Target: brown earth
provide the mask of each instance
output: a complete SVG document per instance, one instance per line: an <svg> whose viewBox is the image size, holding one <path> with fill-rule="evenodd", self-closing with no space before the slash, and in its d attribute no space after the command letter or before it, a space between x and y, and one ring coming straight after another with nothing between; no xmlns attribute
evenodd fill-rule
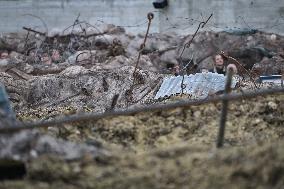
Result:
<svg viewBox="0 0 284 189"><path fill-rule="evenodd" d="M284 139L284 129L283 125L284 111L284 95L274 95L276 96L260 97L250 100L244 100L230 104L229 113L226 130L224 148L216 149L215 147L221 104L213 104L145 113L140 113L135 115L101 119L97 121L72 124L59 129L49 129L41 132L52 134L57 137L79 142L92 142L110 151L110 155L93 159L87 156L81 159L70 162L52 156L42 156L27 162L27 175L24 180L0 182L1 188L125 188L282 188L284 183L284 153L283 149Z"/></svg>
<svg viewBox="0 0 284 189"><path fill-rule="evenodd" d="M284 95L281 94L230 103L224 146L221 150L215 148L221 108L221 103L158 111L101 119L96 121L65 124L60 127L50 127L46 129L39 129L40 134L27 132L22 135L24 141L11 140L0 138L0 145L11 144L11 148L0 149L1 157L8 155L22 162L26 167L27 173L23 179L0 181L0 188L128 188L278 188L283 188L284 182ZM139 70L137 71L138 83L133 83L133 70L144 35L133 36L126 34L124 30L113 26L107 31L78 40L75 33L76 43L73 43L72 35L60 36L41 36L39 40L34 34L28 40L25 35L5 36L1 38L0 46L1 54L8 52L8 58L0 59L0 80L5 86L15 109L18 119L22 121L50 120L58 116L65 116L85 112L108 112L115 96L119 95L115 108L127 109L146 105L147 100L151 101L165 74L172 73L179 60L178 55L183 46L192 36L180 36L173 34L154 34L150 35L140 60ZM239 60L253 74L283 74L283 36L258 32L254 34L236 35L225 32L199 32L190 49L186 49L183 57L181 57L182 63L188 63L195 52L191 65L194 69L189 72L195 72L202 67L212 68L213 55L222 50ZM243 82L238 90L243 91L254 88L251 82ZM40 143L41 153L35 155L33 143ZM15 152L25 154L25 158L13 156ZM72 146L78 148L74 158ZM81 145L73 145L70 141ZM67 160L64 156L72 156ZM60 156L60 150L65 151ZM97 152L92 155L91 151Z"/></svg>

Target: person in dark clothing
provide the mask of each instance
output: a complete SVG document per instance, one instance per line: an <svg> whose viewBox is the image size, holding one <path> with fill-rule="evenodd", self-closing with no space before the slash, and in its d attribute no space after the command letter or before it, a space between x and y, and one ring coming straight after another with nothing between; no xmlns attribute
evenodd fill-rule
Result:
<svg viewBox="0 0 284 189"><path fill-rule="evenodd" d="M15 125L16 123L16 117L14 112L10 104L10 102L8 98L8 96L4 87L0 82L0 127L3 127L9 125Z"/></svg>
<svg viewBox="0 0 284 189"><path fill-rule="evenodd" d="M235 65L234 64L230 64L227 66L226 67L225 62L227 59L224 55L220 54L216 54L218 55L215 55L214 60L214 68L208 71L211 72L225 75L226 73L226 68L227 70L229 66L230 67L235 71L233 72L237 73L237 69Z"/></svg>

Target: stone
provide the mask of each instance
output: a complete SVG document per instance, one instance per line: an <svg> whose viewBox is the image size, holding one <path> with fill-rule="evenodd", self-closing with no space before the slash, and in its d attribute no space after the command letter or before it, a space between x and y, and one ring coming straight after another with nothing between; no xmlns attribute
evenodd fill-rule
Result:
<svg viewBox="0 0 284 189"><path fill-rule="evenodd" d="M280 56L275 56L272 58L268 58L266 57L264 58L259 62L253 65L252 72L256 73L259 75L273 75L282 74L284 69L284 59Z"/></svg>
<svg viewBox="0 0 284 189"><path fill-rule="evenodd" d="M73 66L66 69L59 74L52 74L35 78L29 81L30 85L27 101L31 105L41 104L41 108L47 107L60 106L72 106L76 107L91 106L93 111L100 112L104 112L110 105L114 96L119 94L119 98L117 102L117 108L125 108L130 103L141 103L146 100L152 98L161 78L161 75L150 71L137 69L137 73L143 81L143 83L136 84L133 88L133 80L132 75L134 70L134 66L120 66L116 67L110 66L109 70L107 66L102 67L95 66L89 69L87 69L81 66ZM129 90L132 91L131 96L133 100L129 101L129 95L125 93ZM147 67L148 65L141 62L141 65ZM114 60L113 64L121 64ZM126 59L120 56L121 60ZM63 100L67 98L69 100Z"/></svg>
<svg viewBox="0 0 284 189"><path fill-rule="evenodd" d="M94 50L90 51L86 50L82 51L79 51L69 57L68 56L67 62L69 62L71 64L77 64L85 62L91 62L91 57L96 55L96 51Z"/></svg>
<svg viewBox="0 0 284 189"><path fill-rule="evenodd" d="M23 69L24 72L28 74L31 74L34 70L34 66L33 66L29 64L25 64L25 67Z"/></svg>
<svg viewBox="0 0 284 189"><path fill-rule="evenodd" d="M161 56L161 63L166 65L167 66L163 66L169 68L173 66L178 65L177 56L176 50L171 50L164 52Z"/></svg>
<svg viewBox="0 0 284 189"><path fill-rule="evenodd" d="M97 157L97 156L109 154L106 150L84 144L79 144L54 138L50 136L41 134L37 131L22 131L14 134L2 134L0 138L0 158L4 158L16 160L27 161L38 157L44 155L55 155L60 158L66 160L75 160L84 157L85 154L91 154L93 158Z"/></svg>
<svg viewBox="0 0 284 189"><path fill-rule="evenodd" d="M65 70L60 73L63 76L71 78L78 77L76 76L82 75L88 73L88 72L84 67L80 66L72 66L65 69Z"/></svg>
<svg viewBox="0 0 284 189"><path fill-rule="evenodd" d="M2 69L8 65L9 63L9 59L0 59L0 70L2 67Z"/></svg>
<svg viewBox="0 0 284 189"><path fill-rule="evenodd" d="M274 41L277 39L277 36L274 34L271 34L270 38L273 42Z"/></svg>

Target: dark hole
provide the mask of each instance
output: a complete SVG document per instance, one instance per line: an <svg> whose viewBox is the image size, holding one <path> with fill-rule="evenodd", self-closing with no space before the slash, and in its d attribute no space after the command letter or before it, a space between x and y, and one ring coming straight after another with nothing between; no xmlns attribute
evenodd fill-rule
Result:
<svg viewBox="0 0 284 189"><path fill-rule="evenodd" d="M88 88L83 87L82 89L81 87L81 91L84 95L89 96L91 95L87 89Z"/></svg>
<svg viewBox="0 0 284 189"><path fill-rule="evenodd" d="M175 67L175 64L169 63L167 64L166 65L167 69L171 69Z"/></svg>
<svg viewBox="0 0 284 189"><path fill-rule="evenodd" d="M98 42L94 42L96 43L94 44L97 48L102 49L107 49L108 48L108 44L105 43L100 41L96 41Z"/></svg>
<svg viewBox="0 0 284 189"><path fill-rule="evenodd" d="M3 180L10 180L23 179L27 172L26 173L26 168L24 163L20 161L11 160L7 159L0 159L0 181Z"/></svg>

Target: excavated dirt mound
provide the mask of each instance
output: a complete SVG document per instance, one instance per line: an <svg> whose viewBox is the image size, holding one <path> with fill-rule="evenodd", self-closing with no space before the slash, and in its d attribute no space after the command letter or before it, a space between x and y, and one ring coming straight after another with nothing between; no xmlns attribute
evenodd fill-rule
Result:
<svg viewBox="0 0 284 189"><path fill-rule="evenodd" d="M127 66L134 66L137 60L137 56L144 39L144 35L132 35L128 34L120 27L111 26L103 32L81 37L81 33L71 32L71 34L64 34L52 36L41 36L31 33L27 34L23 33L4 35L0 37L0 53L6 53L4 59L0 61L0 70L8 70L15 66L20 70L28 74L35 75L45 75L51 73L59 73L67 67L71 65L80 65L89 68L95 65L114 69L122 65ZM192 35L182 36L172 33L158 33L150 34L143 50L139 66L141 69L153 71L161 73L174 73L174 67L180 64L188 65L188 72L194 72L201 68L206 68L211 69L213 65L213 58L214 54L224 51L229 55L237 59L246 69L252 69L256 75L279 74L283 73L284 52L283 45L284 37L279 35L261 32L242 32L240 33L232 31L214 32L199 32L192 42L190 48L186 48L182 57L179 57L184 45L192 39Z"/></svg>
<svg viewBox="0 0 284 189"><path fill-rule="evenodd" d="M164 147L180 142L186 142L189 144L200 144L211 147L215 143L217 134L218 126L220 120L221 103L198 106L194 106L187 108L180 108L172 110L146 113L140 113L133 116L122 116L102 119L89 123L79 124L75 127L65 125L63 129L56 128L50 128L52 134L58 137L64 132L64 139L69 139L82 141L82 138L88 139L95 139L104 144L111 144L119 146L135 152L146 151L149 149ZM230 104L227 126L225 146L241 146L255 144L266 141L271 141L275 139L280 139L284 137L283 118L284 120L284 95L279 96L261 97L256 98L251 101L245 100Z"/></svg>
<svg viewBox="0 0 284 189"><path fill-rule="evenodd" d="M250 100L244 100L230 103L229 113L226 130L224 148L218 150L214 147L216 140L221 104L212 104L145 113L139 113L134 115L100 119L96 121L70 124L60 128L55 128L41 131L57 137L79 142L92 142L111 152L108 157L100 157L94 158L88 155L73 161L65 161L55 156L45 155L32 159L26 164L27 174L24 180L0 182L1 188L132 188L271 188L283 188L284 172L283 162L284 158L284 152L282 147L284 143L284 129L283 125L284 111L284 94L265 97L260 97Z"/></svg>
<svg viewBox="0 0 284 189"><path fill-rule="evenodd" d="M81 109L92 109L92 111L103 112L108 110L111 108L124 108L147 101L153 97L163 79L162 75L146 70L137 70L135 77L135 81L133 81L133 75L134 67L130 66L125 66L115 69L102 69L95 67L88 69L81 66L70 66L58 74L50 74L43 76L35 76L27 81L18 79L4 72L0 72L0 81L5 85L11 100L14 104L14 108L19 112L31 111L33 109L40 111L49 111L50 113L63 106L74 107ZM117 98L114 104L112 104L115 95Z"/></svg>
<svg viewBox="0 0 284 189"><path fill-rule="evenodd" d="M240 147L222 149L209 151L199 146L192 147L187 145L173 146L166 149L138 155L119 152L117 156L105 161L91 160L86 158L80 162L67 163L52 157L43 157L32 162L29 166L29 174L25 181L7 182L2 183L2 188L105 188L189 188L279 188L283 187L283 165L284 155L283 142L280 142L240 148Z"/></svg>

